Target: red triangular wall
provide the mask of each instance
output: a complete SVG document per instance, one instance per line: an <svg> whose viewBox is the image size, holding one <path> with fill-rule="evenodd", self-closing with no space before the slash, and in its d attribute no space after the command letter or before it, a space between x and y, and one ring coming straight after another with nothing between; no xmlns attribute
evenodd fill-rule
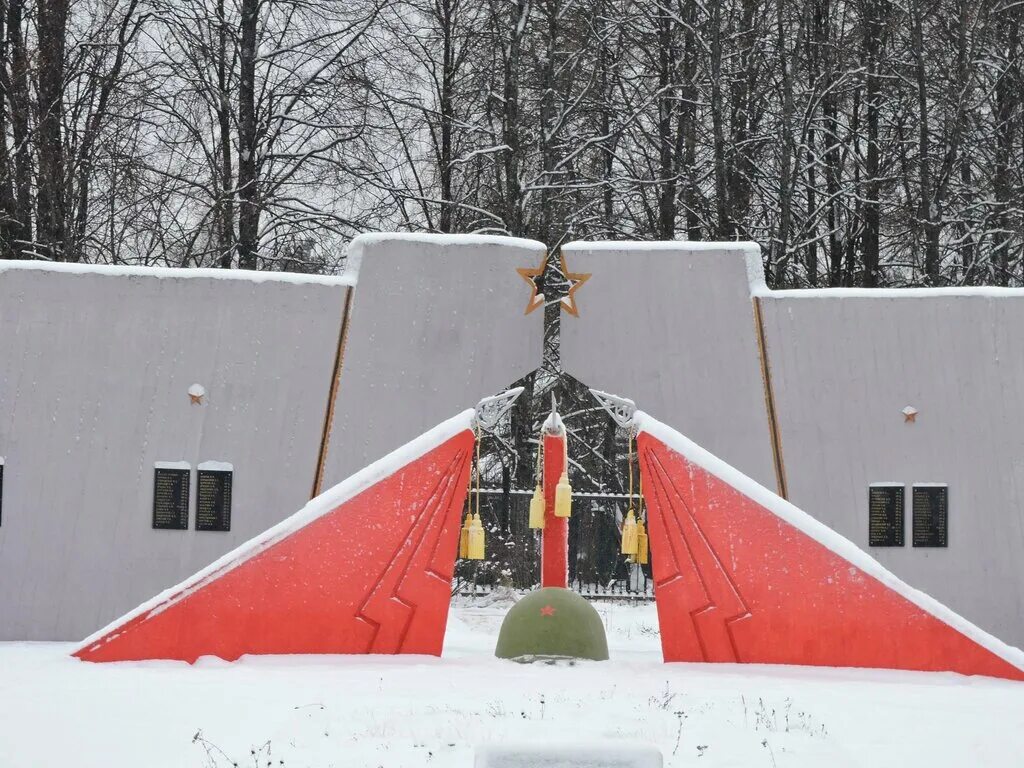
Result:
<svg viewBox="0 0 1024 768"><path fill-rule="evenodd" d="M637 436L648 515L653 573L664 657L666 661L736 662L948 671L1024 680L1024 671L857 566L832 549L645 431ZM982 631L967 624L970 635L987 637Z"/></svg>
<svg viewBox="0 0 1024 768"><path fill-rule="evenodd" d="M178 592L111 629L75 653L81 659L93 661L176 659L192 662L205 654L233 660L244 654L441 654L450 598L450 587L457 551L461 510L465 499L474 437L466 428L330 510L255 552L243 544L236 559L193 583L185 581Z"/></svg>

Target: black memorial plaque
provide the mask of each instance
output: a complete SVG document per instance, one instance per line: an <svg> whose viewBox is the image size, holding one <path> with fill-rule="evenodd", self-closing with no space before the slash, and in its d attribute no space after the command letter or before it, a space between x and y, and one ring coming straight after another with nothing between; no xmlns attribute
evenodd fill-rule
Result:
<svg viewBox="0 0 1024 768"><path fill-rule="evenodd" d="M948 547L948 485L917 485L912 488L912 513L913 547Z"/></svg>
<svg viewBox="0 0 1024 768"><path fill-rule="evenodd" d="M152 528L157 529L188 530L189 511L190 469L156 467L155 473Z"/></svg>
<svg viewBox="0 0 1024 768"><path fill-rule="evenodd" d="M904 487L896 485L874 485L869 487L869 547L904 547Z"/></svg>
<svg viewBox="0 0 1024 768"><path fill-rule="evenodd" d="M212 470L200 469L197 473L197 504L196 531L230 531L231 520L232 470Z"/></svg>

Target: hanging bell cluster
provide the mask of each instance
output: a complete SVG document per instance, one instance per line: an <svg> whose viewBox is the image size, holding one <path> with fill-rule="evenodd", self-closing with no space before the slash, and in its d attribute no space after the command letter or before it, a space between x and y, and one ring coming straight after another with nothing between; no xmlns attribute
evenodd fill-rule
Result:
<svg viewBox="0 0 1024 768"><path fill-rule="evenodd" d="M476 458L474 471L471 475L469 492L467 496L467 512L464 523L460 531L459 548L459 558L469 560L485 560L485 531L483 527L479 508L480 500L480 436L478 428L476 436ZM474 494L473 483L473 475L475 475L476 487ZM476 509L474 514L473 505L474 495L476 500Z"/></svg>
<svg viewBox="0 0 1024 768"><path fill-rule="evenodd" d="M572 490L568 476L569 459L568 454L568 433L564 434L564 444L565 448L563 469L556 487L554 507L554 516L561 518L570 518L572 509ZM553 415L557 423L561 424L556 415L553 410Z"/></svg>
<svg viewBox="0 0 1024 768"><path fill-rule="evenodd" d="M474 560L483 560L485 556L485 534L479 514L471 516L467 536L467 559Z"/></svg>
<svg viewBox="0 0 1024 768"><path fill-rule="evenodd" d="M648 535L646 531L646 527L642 519L637 521L637 551L635 557L635 562L642 565L649 563L649 554Z"/></svg>
<svg viewBox="0 0 1024 768"><path fill-rule="evenodd" d="M631 506L623 523L621 538L621 553L630 557L633 562L646 565L649 561L649 553L648 536L643 519L638 517Z"/></svg>
<svg viewBox="0 0 1024 768"><path fill-rule="evenodd" d="M568 478L567 471L563 471L556 487L554 515L558 517L567 518L571 516L572 494L571 486Z"/></svg>
<svg viewBox="0 0 1024 768"><path fill-rule="evenodd" d="M478 516L470 512L466 517L466 521L462 524L462 528L459 532L459 557L464 560L482 560L484 555L484 544L485 538L483 530L483 524Z"/></svg>
<svg viewBox="0 0 1024 768"><path fill-rule="evenodd" d="M545 501L541 485L538 483L531 499L529 507L529 527L532 529L543 529L545 526Z"/></svg>
<svg viewBox="0 0 1024 768"><path fill-rule="evenodd" d="M621 539L621 553L630 556L635 556L638 551L638 528L634 509L630 507L622 526Z"/></svg>
<svg viewBox="0 0 1024 768"><path fill-rule="evenodd" d="M542 487L542 455L543 439L539 439L538 443L536 460L535 477L536 483L534 492L529 505L529 528L539 530L545 528L545 517L546 505Z"/></svg>
<svg viewBox="0 0 1024 768"><path fill-rule="evenodd" d="M622 526L621 539L621 553L627 556L631 562L639 564L647 564L649 560L649 551L648 536L644 522L642 479L641 476L639 493L640 501L640 513L636 512L631 504ZM629 498L631 503L633 499L633 454L632 435L629 439L628 465L629 479Z"/></svg>
<svg viewBox="0 0 1024 768"><path fill-rule="evenodd" d="M483 560L485 556L485 532L479 516L470 512L466 516L460 535L459 555L460 559L475 560Z"/></svg>

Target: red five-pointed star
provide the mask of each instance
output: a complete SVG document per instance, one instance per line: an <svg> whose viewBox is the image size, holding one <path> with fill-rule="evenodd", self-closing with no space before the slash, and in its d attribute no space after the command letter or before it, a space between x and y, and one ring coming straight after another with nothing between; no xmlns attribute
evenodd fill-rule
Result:
<svg viewBox="0 0 1024 768"><path fill-rule="evenodd" d="M555 614L556 609L550 605L546 605L540 609L541 616L551 616Z"/></svg>

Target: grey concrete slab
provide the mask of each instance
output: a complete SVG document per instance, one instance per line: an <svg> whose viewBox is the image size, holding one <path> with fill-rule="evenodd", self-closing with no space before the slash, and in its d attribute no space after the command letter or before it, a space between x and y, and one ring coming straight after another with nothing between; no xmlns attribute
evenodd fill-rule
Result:
<svg viewBox="0 0 1024 768"><path fill-rule="evenodd" d="M931 595L1008 643L1024 646L1024 398L1020 397L1024 378L1024 292L918 291L874 293L824 291L764 293L762 306L790 500L866 550L903 580ZM947 483L949 487L949 548L912 547L911 485L915 483ZM905 483L905 547L899 548L868 547L868 486L880 482ZM919 411L914 422L907 422L902 411L908 405Z"/></svg>
<svg viewBox="0 0 1024 768"><path fill-rule="evenodd" d="M514 268L539 265L545 248L537 242L488 237L372 235L356 240L352 253L361 281L350 298L345 280L266 274L0 264L0 455L4 463L0 561L0 639L79 639L301 508L312 491L345 306L351 310L324 471L325 488L540 365L542 312L523 315L529 291ZM623 395L772 490L777 487L752 295L760 302L789 500L869 551L897 575L1011 644L1024 645L1024 403L1020 328L1024 327L1024 290L769 292L763 286L757 247L749 244L576 244L565 247L569 269L593 275L576 294L580 317L562 316L562 358L565 369L592 387ZM195 467L208 460L234 466L232 530L228 533L195 532ZM153 464L183 461L193 468L189 531L152 530ZM905 548L868 548L867 494L870 484L897 481L906 484ZM949 484L949 548L913 548L910 505L914 483ZM206 390L202 405L192 405L187 391L194 383ZM914 424L903 421L905 405L918 410Z"/></svg>
<svg viewBox="0 0 1024 768"><path fill-rule="evenodd" d="M530 292L515 268L540 265L546 248L539 242L500 237L447 235L367 235L354 240L350 253L359 270L359 284L353 304L327 458L326 484L334 483L410 440L443 419L498 392L540 365L542 354L542 311L524 315Z"/></svg>
<svg viewBox="0 0 1024 768"><path fill-rule="evenodd" d="M670 425L769 488L776 486L750 289L751 269L755 281L761 278L760 251L754 243L656 243L577 243L562 248L570 271L592 274L575 294L580 317L563 316L561 349L563 368L589 386L635 400L638 407Z"/></svg>
<svg viewBox="0 0 1024 768"><path fill-rule="evenodd" d="M347 287L337 281L259 275L257 283L240 273L227 280L222 272L88 268L59 270L31 264L0 267L0 454L5 460L0 548L0 639L78 640L299 509L310 498ZM232 524L230 533L195 531L195 468L202 461L230 462L234 468ZM159 461L185 461L193 468L189 531L152 529L153 466ZM202 404L192 404L187 390L195 383L206 389Z"/></svg>

